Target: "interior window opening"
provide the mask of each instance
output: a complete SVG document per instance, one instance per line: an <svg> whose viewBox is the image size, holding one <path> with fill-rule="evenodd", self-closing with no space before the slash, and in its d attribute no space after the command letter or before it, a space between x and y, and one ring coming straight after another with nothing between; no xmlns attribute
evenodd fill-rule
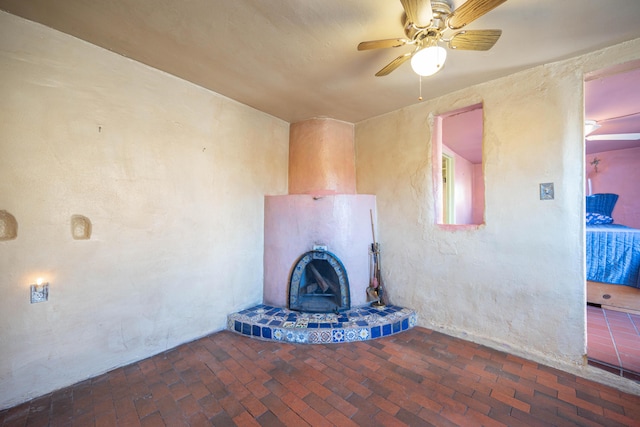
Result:
<svg viewBox="0 0 640 427"><path fill-rule="evenodd" d="M436 206L438 211L436 216L438 224L477 225L484 224L485 196L482 148L483 132L483 107L480 103L442 114L436 117L435 125L434 158L439 160L433 162L435 166L434 174L436 185Z"/></svg>

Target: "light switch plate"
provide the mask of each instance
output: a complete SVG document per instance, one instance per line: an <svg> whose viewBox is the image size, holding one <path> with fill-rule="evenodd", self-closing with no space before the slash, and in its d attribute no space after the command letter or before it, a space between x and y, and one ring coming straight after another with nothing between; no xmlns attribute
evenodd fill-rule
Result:
<svg viewBox="0 0 640 427"><path fill-rule="evenodd" d="M540 200L553 200L554 198L554 184L552 183L541 183L540 186Z"/></svg>
<svg viewBox="0 0 640 427"><path fill-rule="evenodd" d="M30 296L30 300L31 304L35 303L46 302L48 299L49 283L44 283L40 285L34 284L29 287L31 292Z"/></svg>

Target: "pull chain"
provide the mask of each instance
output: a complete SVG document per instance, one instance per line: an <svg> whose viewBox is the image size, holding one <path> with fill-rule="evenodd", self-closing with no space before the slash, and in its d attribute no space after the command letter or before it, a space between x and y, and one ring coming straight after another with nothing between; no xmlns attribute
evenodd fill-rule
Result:
<svg viewBox="0 0 640 427"><path fill-rule="evenodd" d="M422 77L423 76L419 75L419 95L418 100L421 101L423 100L422 93Z"/></svg>

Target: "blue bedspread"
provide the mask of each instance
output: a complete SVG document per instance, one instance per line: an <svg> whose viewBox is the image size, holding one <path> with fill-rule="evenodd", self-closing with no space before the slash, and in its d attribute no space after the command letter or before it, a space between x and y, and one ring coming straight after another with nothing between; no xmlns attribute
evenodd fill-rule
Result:
<svg viewBox="0 0 640 427"><path fill-rule="evenodd" d="M640 230L617 224L610 224L606 225L586 225L586 250L587 280L606 283L626 285L640 288Z"/></svg>

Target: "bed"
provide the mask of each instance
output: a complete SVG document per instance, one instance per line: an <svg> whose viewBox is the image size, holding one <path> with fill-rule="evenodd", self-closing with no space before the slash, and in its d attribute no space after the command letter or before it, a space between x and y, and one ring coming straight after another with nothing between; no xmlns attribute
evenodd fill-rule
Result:
<svg viewBox="0 0 640 427"><path fill-rule="evenodd" d="M587 291L587 301L608 308L620 309L624 311L640 312L640 230L631 228L620 224L615 224L611 215L619 195L608 193L602 193L587 196L586 229L586 241Z"/></svg>

